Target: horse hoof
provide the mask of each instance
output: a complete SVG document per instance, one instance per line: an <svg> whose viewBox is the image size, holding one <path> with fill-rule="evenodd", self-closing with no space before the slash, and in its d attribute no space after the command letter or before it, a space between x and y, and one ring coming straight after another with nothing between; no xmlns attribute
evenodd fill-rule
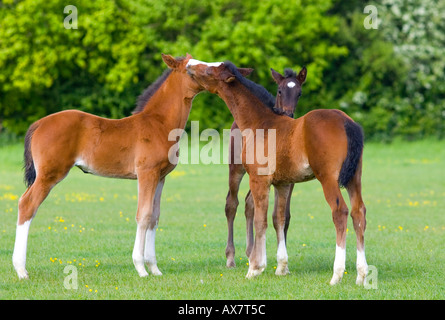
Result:
<svg viewBox="0 0 445 320"><path fill-rule="evenodd" d="M154 267L150 267L150 272L155 276L162 276L162 272L159 270L157 266L152 266Z"/></svg>
<svg viewBox="0 0 445 320"><path fill-rule="evenodd" d="M260 275L264 270L264 268L260 268L258 269L249 269L247 274L246 277L247 279L251 279Z"/></svg>
<svg viewBox="0 0 445 320"><path fill-rule="evenodd" d="M141 278L149 276L149 274L145 271L141 271L143 272L138 272L138 273Z"/></svg>
<svg viewBox="0 0 445 320"><path fill-rule="evenodd" d="M231 261L227 261L226 266L228 268L235 268L236 266L235 262L233 260Z"/></svg>
<svg viewBox="0 0 445 320"><path fill-rule="evenodd" d="M140 277L147 277L149 275L143 266L136 266L136 270L138 273Z"/></svg>
<svg viewBox="0 0 445 320"><path fill-rule="evenodd" d="M367 276L359 275L361 274L357 275L356 282L356 284L362 286L360 285L364 285L365 277Z"/></svg>
<svg viewBox="0 0 445 320"><path fill-rule="evenodd" d="M357 273L356 284L359 285L363 285L366 277L368 273L368 265L366 264L364 265L357 265Z"/></svg>
<svg viewBox="0 0 445 320"><path fill-rule="evenodd" d="M284 276L290 274L290 272L287 265L282 267L278 266L275 273L275 274L279 276Z"/></svg>
<svg viewBox="0 0 445 320"><path fill-rule="evenodd" d="M17 274L20 280L23 279L29 279L28 273L25 268L18 268L20 269L16 269Z"/></svg>
<svg viewBox="0 0 445 320"><path fill-rule="evenodd" d="M334 274L330 282L330 285L334 285L338 284L341 280L343 278L338 275L338 274Z"/></svg>

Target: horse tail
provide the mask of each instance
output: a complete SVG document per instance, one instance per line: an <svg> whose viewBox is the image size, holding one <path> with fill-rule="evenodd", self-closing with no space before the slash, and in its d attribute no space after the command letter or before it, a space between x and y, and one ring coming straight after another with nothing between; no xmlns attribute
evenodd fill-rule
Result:
<svg viewBox="0 0 445 320"><path fill-rule="evenodd" d="M34 131L37 129L38 125L34 122L29 128L25 136L24 157L24 168L25 172L24 177L24 181L27 187L30 187L34 182L36 178L36 172L32 155L31 150L31 142Z"/></svg>
<svg viewBox="0 0 445 320"><path fill-rule="evenodd" d="M364 143L364 136L362 127L354 121L348 119L345 121L344 126L347 138L347 155L340 172L338 180L340 187L346 187L349 183L352 178L355 174L363 151Z"/></svg>

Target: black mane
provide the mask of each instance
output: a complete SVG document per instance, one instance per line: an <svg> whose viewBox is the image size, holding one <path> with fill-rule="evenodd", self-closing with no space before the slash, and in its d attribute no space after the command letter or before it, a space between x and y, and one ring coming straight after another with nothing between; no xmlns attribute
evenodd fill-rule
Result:
<svg viewBox="0 0 445 320"><path fill-rule="evenodd" d="M248 79L241 75L237 68L233 63L229 61L225 61L224 64L236 78L239 81L253 94L269 108L273 110L275 103L275 97L262 86Z"/></svg>
<svg viewBox="0 0 445 320"><path fill-rule="evenodd" d="M295 78L296 80L297 76L296 72L289 68L286 68L284 72L284 78Z"/></svg>
<svg viewBox="0 0 445 320"><path fill-rule="evenodd" d="M163 73L157 80L144 90L142 94L138 97L136 107L131 114L135 114L143 111L148 101L165 81L172 71L172 69L166 69Z"/></svg>

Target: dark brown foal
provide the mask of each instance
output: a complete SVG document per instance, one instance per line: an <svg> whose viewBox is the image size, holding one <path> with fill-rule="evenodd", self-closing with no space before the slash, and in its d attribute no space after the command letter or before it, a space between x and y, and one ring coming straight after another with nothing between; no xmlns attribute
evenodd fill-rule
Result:
<svg viewBox="0 0 445 320"><path fill-rule="evenodd" d="M242 136L235 120L231 127L231 136L229 142L229 152L230 156L229 167L229 190L226 199L225 211L228 227L228 239L225 253L227 258L227 267L235 267L235 249L233 241L233 225L238 205L238 193L240 184L246 172L241 161L241 147L235 148L235 141L239 140L240 146L242 146ZM297 104L302 92L301 88L307 76L307 71L304 66L300 71L298 75L290 69L285 69L284 76L271 68L273 78L278 85L277 94L275 99L271 94L265 102L265 105L270 108L277 114L283 114L292 118ZM250 189L245 198L246 236L246 254L248 258L252 250L254 241L253 228L253 219L254 215L253 206L253 200ZM285 216L286 216L284 233L286 239L288 227L290 222L290 204L293 184L290 189L285 210ZM277 211L275 206L273 213L274 226L276 224L276 213ZM265 94L269 93L264 90Z"/></svg>
<svg viewBox="0 0 445 320"><path fill-rule="evenodd" d="M239 69L229 62L212 65L196 62L187 66L190 75L204 89L217 94L225 101L241 131L250 130L243 147L242 160L249 177L249 182L254 204L255 241L249 259L248 279L261 274L266 266L266 244L265 239L267 224L267 214L270 185L276 187L276 228L278 244L277 257L278 264L277 270L286 271L288 260L284 232L286 203L292 183L307 181L316 178L320 181L327 202L331 208L333 221L336 229L336 251L331 284L336 284L341 280L345 268L346 232L348 209L340 190L341 186L347 187L352 205L351 214L357 237L357 284L363 284L368 268L365 257L364 243L365 219L366 210L361 195L361 176L363 144L363 133L361 127L344 113L338 110L315 110L297 119L277 115L263 105L261 96L251 89ZM266 164L258 154L258 150L269 155ZM252 161L251 145L255 146L255 157Z"/></svg>

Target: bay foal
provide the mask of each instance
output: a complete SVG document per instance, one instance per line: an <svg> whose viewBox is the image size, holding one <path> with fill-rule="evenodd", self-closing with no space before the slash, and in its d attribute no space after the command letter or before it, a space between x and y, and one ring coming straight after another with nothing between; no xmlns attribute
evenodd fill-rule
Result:
<svg viewBox="0 0 445 320"><path fill-rule="evenodd" d="M16 236L13 257L13 264L19 278L29 278L25 267L28 233L31 222L41 204L54 186L64 178L73 166L81 168L84 172L107 177L134 179L138 179L138 206L136 218L137 224L136 237L132 257L136 270L141 277L148 275L143 263L145 262L153 275L162 275L157 266L155 251L155 234L160 212L160 199L166 175L176 167L169 160L168 152L176 142L167 140L171 129L184 128L188 118L194 96L203 90L186 73L186 65L191 58L190 54L183 58L174 58L168 55L161 55L169 69L140 96L137 107L132 116L116 120L107 119L76 110L67 110L44 117L30 126L25 139L25 178L28 188L19 200Z"/></svg>
<svg viewBox="0 0 445 320"><path fill-rule="evenodd" d="M317 178L321 183L326 200L331 208L333 221L336 229L336 250L332 278L330 282L333 286L341 280L345 269L346 247L346 232L348 209L340 190L340 186L344 186L348 191L352 205L351 214L357 238L357 284L363 284L368 270L365 257L364 234L366 223L365 217L366 211L361 194L362 153L363 149L363 135L361 127L344 113L338 110L314 110L297 119L277 115L272 111L264 106L260 98L245 85L245 78L231 62L226 62L210 66L204 63L196 63L186 66L189 73L204 89L217 94L224 100L241 130L251 129L257 146L275 152L275 163L267 163L267 174L263 174L265 168L256 158L253 163L246 160L246 144L243 144L243 164L249 176L249 183L254 202L254 214L255 236L254 245L249 258L249 269L246 277L250 278L261 274L266 266L266 243L265 234L267 226L267 214L270 185L274 186L277 192L276 201L277 210L275 227L278 242L276 274L286 274L288 261L284 232L286 199L292 183L308 181ZM272 142L273 146L269 146L269 136L271 128L278 139ZM258 144L258 132L262 132L264 136L263 145Z"/></svg>
<svg viewBox="0 0 445 320"><path fill-rule="evenodd" d="M283 114L292 118L297 104L302 92L301 87L305 81L307 75L307 71L304 66L298 75L291 69L285 69L284 76L271 68L272 76L278 86L276 99L267 90L250 81L245 80L255 92L262 91L264 97L263 101L266 106L271 109L277 114ZM235 254L235 249L233 239L233 225L238 205L238 193L240 184L246 172L244 167L241 162L241 148L235 148L236 135L240 135L238 126L234 120L231 129L231 136L229 142L229 152L230 156L229 167L229 190L226 199L225 211L228 227L228 239L226 249L227 267L236 267L234 258ZM253 219L254 215L253 206L253 200L250 189L246 196L245 201L246 233L246 254L249 258L254 243L253 226ZM290 218L290 203L293 187L293 183L290 188L285 211L286 218L284 231L286 239ZM274 222L276 217L276 206L273 212ZM241 144L243 139L240 139Z"/></svg>

